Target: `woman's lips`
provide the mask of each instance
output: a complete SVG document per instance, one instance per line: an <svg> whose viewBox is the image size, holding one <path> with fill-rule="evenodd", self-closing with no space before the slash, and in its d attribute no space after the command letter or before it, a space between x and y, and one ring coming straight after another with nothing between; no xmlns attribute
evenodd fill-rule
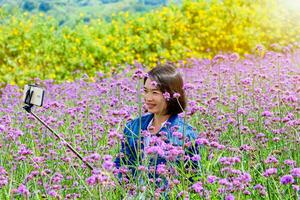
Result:
<svg viewBox="0 0 300 200"><path fill-rule="evenodd" d="M155 107L155 104L146 104L147 108L150 109Z"/></svg>

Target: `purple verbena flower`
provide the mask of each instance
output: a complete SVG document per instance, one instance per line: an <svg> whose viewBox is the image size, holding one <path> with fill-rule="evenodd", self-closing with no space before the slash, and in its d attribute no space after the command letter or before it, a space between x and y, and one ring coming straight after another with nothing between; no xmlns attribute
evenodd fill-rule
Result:
<svg viewBox="0 0 300 200"><path fill-rule="evenodd" d="M285 175L280 178L280 183L284 185L290 184L294 183L294 179L293 176L289 175Z"/></svg>
<svg viewBox="0 0 300 200"><path fill-rule="evenodd" d="M52 178L52 182L55 183L60 183L63 179L63 175L59 173L55 173L53 177Z"/></svg>
<svg viewBox="0 0 300 200"><path fill-rule="evenodd" d="M0 125L0 132L3 132L5 130L5 126L1 124Z"/></svg>
<svg viewBox="0 0 300 200"><path fill-rule="evenodd" d="M271 117L273 115L272 112L271 112L267 110L265 110L262 114L263 117Z"/></svg>
<svg viewBox="0 0 300 200"><path fill-rule="evenodd" d="M295 168L290 171L290 172L293 177L297 177L300 178L300 168Z"/></svg>
<svg viewBox="0 0 300 200"><path fill-rule="evenodd" d="M201 158L201 156L197 154L195 155L193 155L191 159L193 159L191 160L196 162L200 160Z"/></svg>
<svg viewBox="0 0 300 200"><path fill-rule="evenodd" d="M105 160L102 165L103 168L108 171L112 171L114 166L114 162L111 160Z"/></svg>
<svg viewBox="0 0 300 200"><path fill-rule="evenodd" d="M296 161L292 160L285 160L284 163L285 164L293 167L296 166Z"/></svg>
<svg viewBox="0 0 300 200"><path fill-rule="evenodd" d="M207 178L207 182L211 184L215 183L218 178L218 177L211 175L210 174Z"/></svg>
<svg viewBox="0 0 300 200"><path fill-rule="evenodd" d="M168 101L170 100L170 93L166 92L163 93L163 96L167 102Z"/></svg>
<svg viewBox="0 0 300 200"><path fill-rule="evenodd" d="M166 169L166 165L164 164L160 164L156 167L158 168L156 169L158 174L163 175L164 175L169 171Z"/></svg>
<svg viewBox="0 0 300 200"><path fill-rule="evenodd" d="M220 163L224 165L233 165L233 164L241 162L240 158L238 157L221 157L219 160Z"/></svg>
<svg viewBox="0 0 300 200"><path fill-rule="evenodd" d="M18 193L27 197L31 194L30 193L28 189L27 189L25 185L21 184L18 188L17 191Z"/></svg>
<svg viewBox="0 0 300 200"><path fill-rule="evenodd" d="M4 168L0 166L0 189L4 186L8 184L8 174Z"/></svg>
<svg viewBox="0 0 300 200"><path fill-rule="evenodd" d="M233 195L232 194L228 194L225 198L225 200L234 200L235 199Z"/></svg>
<svg viewBox="0 0 300 200"><path fill-rule="evenodd" d="M263 174L263 176L268 177L272 175L277 174L277 168L270 168L266 170Z"/></svg>
<svg viewBox="0 0 300 200"><path fill-rule="evenodd" d="M54 190L52 189L48 191L49 196L54 197L58 196L57 195L57 192Z"/></svg>
<svg viewBox="0 0 300 200"><path fill-rule="evenodd" d="M267 157L267 158L264 162L268 164L272 163L277 164L278 163L278 159L277 161L276 157L272 156L271 156Z"/></svg>
<svg viewBox="0 0 300 200"><path fill-rule="evenodd" d="M180 97L181 95L178 93L174 93L173 96L173 98L177 98L176 99Z"/></svg>
<svg viewBox="0 0 300 200"><path fill-rule="evenodd" d="M203 190L202 183L201 182L197 182L193 184L192 187L194 190L196 192L200 194Z"/></svg>
<svg viewBox="0 0 300 200"><path fill-rule="evenodd" d="M164 154L164 152L162 148L158 146L149 146L151 147L147 147L145 150L146 153L150 155L153 154L153 155L157 154L161 156L165 155Z"/></svg>
<svg viewBox="0 0 300 200"><path fill-rule="evenodd" d="M292 185L293 189L297 192L299 192L300 190L300 186L298 185Z"/></svg>
<svg viewBox="0 0 300 200"><path fill-rule="evenodd" d="M209 143L209 141L207 139L203 138L197 138L195 141L197 145L208 145Z"/></svg>
<svg viewBox="0 0 300 200"><path fill-rule="evenodd" d="M155 81L151 81L151 86L156 87L158 86L158 83Z"/></svg>

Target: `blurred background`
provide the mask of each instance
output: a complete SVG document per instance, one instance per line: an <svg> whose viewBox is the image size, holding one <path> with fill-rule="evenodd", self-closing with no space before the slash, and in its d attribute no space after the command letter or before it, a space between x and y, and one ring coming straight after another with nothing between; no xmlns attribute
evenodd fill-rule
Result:
<svg viewBox="0 0 300 200"><path fill-rule="evenodd" d="M71 81L85 74L92 79L100 72L106 76L119 72L130 66L138 63L150 68L161 62L171 61L185 63L192 58L206 58L210 59L219 54L235 53L242 57L249 54L255 54L259 48L263 57L263 50L281 51L289 51L299 47L300 35L300 0L199 0L195 1L185 0L172 1L164 0L0 0L0 80L2 85L9 84L15 84L22 85L37 78L44 79L53 79L57 81Z"/></svg>

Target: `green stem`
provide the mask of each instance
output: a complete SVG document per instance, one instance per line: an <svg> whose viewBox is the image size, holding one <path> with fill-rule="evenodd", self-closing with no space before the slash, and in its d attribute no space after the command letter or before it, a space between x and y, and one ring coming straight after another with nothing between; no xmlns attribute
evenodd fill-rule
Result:
<svg viewBox="0 0 300 200"><path fill-rule="evenodd" d="M184 151L185 148L185 139L186 125L185 127L186 121L186 113L180 103L178 98L176 98L177 102L181 109L184 114L184 118L183 129L183 140L182 147Z"/></svg>
<svg viewBox="0 0 300 200"><path fill-rule="evenodd" d="M137 144L137 165L135 166L140 166L141 147L141 134L142 126L141 128L142 124L142 102L141 87L141 83L142 79L139 79L138 82L137 90L138 94L138 107L139 123L139 128ZM137 180L136 184L138 185L139 184L139 180L137 178L136 182ZM138 196L140 192L138 190ZM138 175L137 173L137 177L139 177ZM137 172L138 174L138 169Z"/></svg>

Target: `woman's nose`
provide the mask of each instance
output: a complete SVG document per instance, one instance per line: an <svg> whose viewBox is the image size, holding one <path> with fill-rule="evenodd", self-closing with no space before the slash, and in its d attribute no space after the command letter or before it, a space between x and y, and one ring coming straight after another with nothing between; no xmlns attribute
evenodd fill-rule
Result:
<svg viewBox="0 0 300 200"><path fill-rule="evenodd" d="M153 95L152 97L151 93L145 93L144 95L144 99L150 101L148 100L152 100Z"/></svg>

